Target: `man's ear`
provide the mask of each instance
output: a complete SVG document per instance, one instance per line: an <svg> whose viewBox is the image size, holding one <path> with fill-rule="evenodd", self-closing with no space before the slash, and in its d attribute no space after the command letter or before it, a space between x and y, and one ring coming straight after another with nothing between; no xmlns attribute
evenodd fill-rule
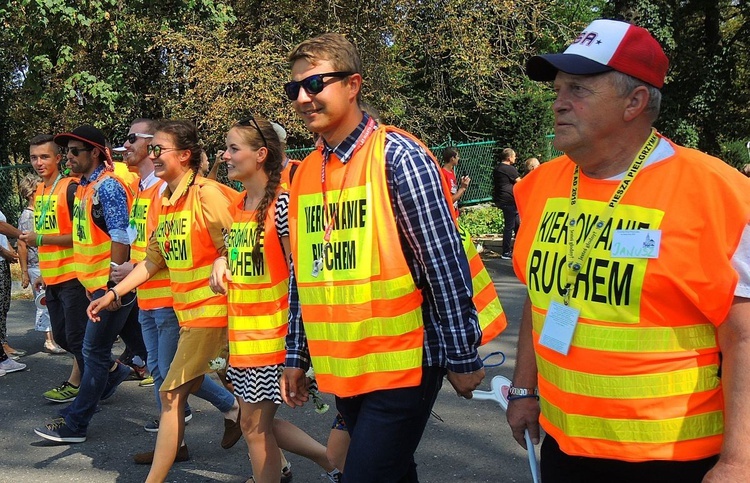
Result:
<svg viewBox="0 0 750 483"><path fill-rule="evenodd" d="M648 89L644 86L637 86L627 97L627 102L623 116L625 121L630 121L640 116L647 107L650 100L650 95Z"/></svg>

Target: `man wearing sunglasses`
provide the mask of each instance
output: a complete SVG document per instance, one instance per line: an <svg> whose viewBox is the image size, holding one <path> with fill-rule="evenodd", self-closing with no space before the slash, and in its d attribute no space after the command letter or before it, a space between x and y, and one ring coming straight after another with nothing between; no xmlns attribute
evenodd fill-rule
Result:
<svg viewBox="0 0 750 483"><path fill-rule="evenodd" d="M445 374L459 395L470 398L485 374L476 350L482 337L471 292L471 277L437 164L420 142L408 133L377 123L360 109L362 79L360 58L355 47L340 34L326 34L301 43L289 56L292 80L284 86L287 96L310 131L321 136L322 145L300 164L292 186L289 214L294 271L290 276L290 317L286 366L282 381L282 398L293 408L308 400L305 371L312 363L321 390L335 394L337 407L346 422L351 439L344 472L344 482L418 481L414 456Z"/></svg>
<svg viewBox="0 0 750 483"><path fill-rule="evenodd" d="M99 129L84 124L71 132L55 136L54 141L67 150L67 160L73 172L81 175L73 210L73 246L76 274L91 299L100 298L114 282L111 277L111 269L129 260L128 212L132 197L130 190L113 172L113 164L105 136ZM130 376L130 367L111 359L112 346L118 334L138 356L145 360L147 356L137 319L131 319L136 294L130 293L122 297L121 306L104 314L99 322L87 321L83 343L84 364L78 395L71 405L60 412L60 417L34 431L44 439L64 443L79 443L85 441L87 428L99 401L111 397L119 384Z"/></svg>

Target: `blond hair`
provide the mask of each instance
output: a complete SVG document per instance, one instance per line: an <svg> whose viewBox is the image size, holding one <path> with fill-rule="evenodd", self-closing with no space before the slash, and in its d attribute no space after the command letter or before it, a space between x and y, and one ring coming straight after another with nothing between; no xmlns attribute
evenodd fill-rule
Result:
<svg viewBox="0 0 750 483"><path fill-rule="evenodd" d="M30 173L25 176L19 183L19 193L23 199L27 200L31 199L34 195L36 191L37 187L41 180L36 174Z"/></svg>

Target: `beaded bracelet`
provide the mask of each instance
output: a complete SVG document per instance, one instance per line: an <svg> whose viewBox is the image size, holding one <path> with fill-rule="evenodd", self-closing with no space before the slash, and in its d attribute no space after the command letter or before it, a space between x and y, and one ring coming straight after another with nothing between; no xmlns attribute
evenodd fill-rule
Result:
<svg viewBox="0 0 750 483"><path fill-rule="evenodd" d="M43 245L43 236L42 234L38 234L36 238L36 243L38 247Z"/></svg>
<svg viewBox="0 0 750 483"><path fill-rule="evenodd" d="M521 399L530 398L534 398L538 401L539 400L539 396L534 394L530 394L526 395L509 396L507 401L512 401Z"/></svg>

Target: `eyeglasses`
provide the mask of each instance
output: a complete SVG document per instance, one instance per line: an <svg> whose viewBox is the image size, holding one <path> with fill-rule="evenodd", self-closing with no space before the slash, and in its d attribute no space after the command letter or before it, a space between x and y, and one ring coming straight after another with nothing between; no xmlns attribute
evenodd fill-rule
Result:
<svg viewBox="0 0 750 483"><path fill-rule="evenodd" d="M131 133L129 134L128 134L126 139L130 144L134 144L137 140L139 138L147 139L152 138L155 136L151 134L137 133Z"/></svg>
<svg viewBox="0 0 750 483"><path fill-rule="evenodd" d="M312 95L320 93L330 82L326 82L322 79L325 77L333 77L340 80L354 74L356 72L346 71L339 71L337 72L333 72L317 74L312 75L305 78L300 81L292 81L285 84L284 87L285 92L289 100L296 101L299 95L300 87L304 88L308 95Z"/></svg>
<svg viewBox="0 0 750 483"><path fill-rule="evenodd" d="M254 117L254 116L250 115L247 119L239 121L238 125L245 126L254 126L258 131L262 139L264 147L269 148L265 137L260 127Z"/></svg>
<svg viewBox="0 0 750 483"><path fill-rule="evenodd" d="M165 152L177 150L182 150L179 148L167 148L157 144L158 145L147 145L147 152L149 155L153 154L155 158L159 158L161 154Z"/></svg>
<svg viewBox="0 0 750 483"><path fill-rule="evenodd" d="M94 149L92 148L86 148L72 147L68 147L67 146L66 151L77 157L82 152L91 151Z"/></svg>

